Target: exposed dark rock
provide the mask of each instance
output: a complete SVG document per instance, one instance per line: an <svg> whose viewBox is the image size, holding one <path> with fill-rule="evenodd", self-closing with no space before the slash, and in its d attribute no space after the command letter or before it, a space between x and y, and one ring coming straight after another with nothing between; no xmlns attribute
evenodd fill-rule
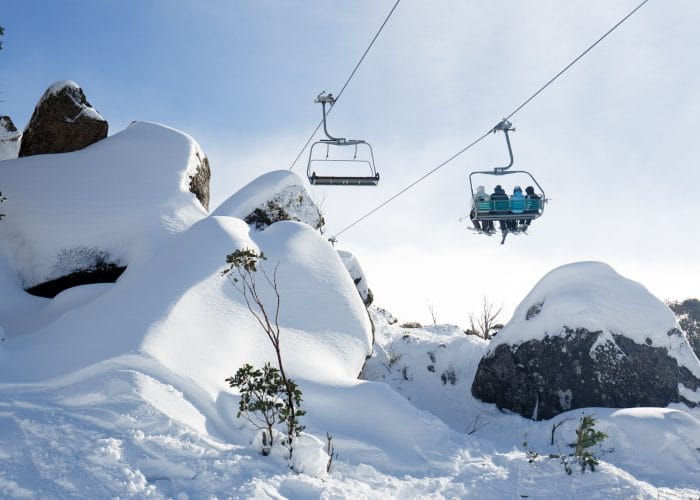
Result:
<svg viewBox="0 0 700 500"><path fill-rule="evenodd" d="M211 174L209 162L207 156L196 153L196 155L199 161L195 175L190 177L189 190L195 195L202 205L207 211L209 210L210 192L210 180Z"/></svg>
<svg viewBox="0 0 700 500"><path fill-rule="evenodd" d="M59 293L65 290L76 286L99 283L114 283L121 275L125 271L126 267L113 264L108 264L102 268L77 271L65 276L45 282L25 290L32 295L49 298L53 298Z"/></svg>
<svg viewBox="0 0 700 500"><path fill-rule="evenodd" d="M666 349L638 343L619 334L593 347L603 332L567 328L564 336L549 336L541 340L530 340L518 345L500 344L480 361L472 388L472 394L483 401L496 404L500 409L506 409L536 420L548 419L568 410L586 407L613 407L666 406L673 402L682 402L694 406L679 393L679 382L692 391L700 388L700 380L668 354Z"/></svg>
<svg viewBox="0 0 700 500"><path fill-rule="evenodd" d="M28 293L38 296L49 298L53 298L59 293L69 288L82 285L100 283L112 283L116 281L126 268L118 259L114 259L109 253L99 249L82 246L74 248L65 249L58 253L51 275L51 279L24 288Z"/></svg>
<svg viewBox="0 0 700 500"><path fill-rule="evenodd" d="M95 110L87 100L81 88L72 82L57 82L46 91L37 105L22 138L19 156L23 157L41 154L70 152L84 148L106 137L108 130L108 123Z"/></svg>
<svg viewBox="0 0 700 500"><path fill-rule="evenodd" d="M261 208L253 209L255 210L243 219L248 224L254 226L254 229L261 230L276 222L286 220L291 220L291 218L283 208L271 201L269 201L265 210Z"/></svg>

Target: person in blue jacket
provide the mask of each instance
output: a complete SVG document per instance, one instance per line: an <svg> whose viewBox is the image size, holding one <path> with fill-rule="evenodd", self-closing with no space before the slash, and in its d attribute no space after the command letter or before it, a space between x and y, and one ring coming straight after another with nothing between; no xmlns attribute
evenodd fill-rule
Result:
<svg viewBox="0 0 700 500"><path fill-rule="evenodd" d="M524 212L525 208L525 198L523 195L522 190L520 186L515 186L513 194L510 197L510 205L511 213L516 214L520 214ZM517 229L518 224L518 220L510 220L508 225L509 229L513 230Z"/></svg>

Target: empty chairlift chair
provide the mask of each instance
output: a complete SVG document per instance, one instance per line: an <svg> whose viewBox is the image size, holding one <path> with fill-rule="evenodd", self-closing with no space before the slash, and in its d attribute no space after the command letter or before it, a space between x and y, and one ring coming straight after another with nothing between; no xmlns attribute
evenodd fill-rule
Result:
<svg viewBox="0 0 700 500"><path fill-rule="evenodd" d="M544 210L544 205L547 201L543 190L535 178L529 172L522 170L509 170L514 162L512 150L508 133L515 130L510 122L504 118L493 130L493 134L499 131L504 132L510 160L509 164L503 167L496 167L492 170L484 171L474 171L469 176L470 190L473 201L475 195L473 179L474 175L502 176L512 174L523 174L529 177L535 190L534 197L528 197L516 206L511 206L511 200L496 200L475 202L472 220L480 222L482 227L486 221L503 221L507 223L514 221L516 229L519 223L526 221L527 225L533 220L541 216ZM502 245L509 231L514 233L514 229L504 229L502 233Z"/></svg>
<svg viewBox="0 0 700 500"><path fill-rule="evenodd" d="M340 138L333 137L328 133L326 121L327 113L326 104L333 106L336 100L333 95L323 92L317 96L315 102L322 104L323 118L323 129L327 138L314 142L310 149L307 170L307 177L312 185L372 186L378 185L379 175L376 171L372 146L364 140ZM317 174L317 168L321 173Z"/></svg>

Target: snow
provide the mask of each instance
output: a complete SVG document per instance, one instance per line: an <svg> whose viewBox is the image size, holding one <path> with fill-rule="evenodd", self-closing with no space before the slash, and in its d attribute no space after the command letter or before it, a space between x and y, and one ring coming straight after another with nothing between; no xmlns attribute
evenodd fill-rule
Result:
<svg viewBox="0 0 700 500"><path fill-rule="evenodd" d="M173 234L181 232L207 214L189 190L189 177L194 174L201 149L192 138L171 128L152 123L135 122L127 129L81 150L69 153L31 156L3 162L0 174L0 184L7 199L1 206L6 217L0 227L0 234L20 281L27 287L70 273L98 255L120 263L127 264L142 255L148 255Z"/></svg>
<svg viewBox="0 0 700 500"><path fill-rule="evenodd" d="M490 344L449 324L407 329L390 323L390 312L365 308L347 266L349 253L340 255L320 233L304 222L282 221L258 231L240 219L271 200L291 201L304 188L299 178L288 172L273 172L251 182L208 216L187 188L198 148L188 135L157 124L136 123L124 131L78 152L11 160L0 166L0 185L9 197L0 227L0 497L309 498L511 498L515 497L606 498L684 498L700 496L700 410L678 405L664 409L586 409L610 437L596 450L602 461L596 472L566 474L560 463L546 454L568 449L582 409L563 414L552 446L552 422L533 422L484 404L469 395L474 372ZM302 389L305 431L296 441L291 461L278 438L269 457L259 454L259 432L237 416L239 396L224 380L245 362L259 366L275 357L268 340L224 270L226 255L239 248L262 250L268 258L259 268L278 278L282 351L286 370ZM50 274L57 254L71 248L99 249L129 263L117 283L88 285L66 290L50 300L25 294L22 285ZM666 328L675 324L655 302L647 319ZM268 311L275 306L275 292L261 281L260 293ZM327 473L326 433L338 453ZM547 324L551 300L549 295L538 320ZM541 455L530 464L522 441ZM587 270L605 277L598 264ZM596 295L584 296L597 308ZM605 325L616 327L612 312ZM560 305L571 304L563 294Z"/></svg>
<svg viewBox="0 0 700 500"><path fill-rule="evenodd" d="M44 95L46 97L57 94L65 88L75 91L81 90L80 86L76 82L69 80L65 80L61 81L58 81L49 86Z"/></svg>
<svg viewBox="0 0 700 500"><path fill-rule="evenodd" d="M666 349L679 364L689 369L696 377L700 377L700 364L683 335L669 334L673 330L680 330L677 319L671 310L639 283L621 276L607 264L600 262L577 262L556 268L543 277L517 307L512 318L493 340L490 346L491 352L500 344L516 345L530 340L565 334L567 329L583 328L593 332L602 332L593 348L606 341L614 342L612 334L622 335L639 344L646 344Z"/></svg>

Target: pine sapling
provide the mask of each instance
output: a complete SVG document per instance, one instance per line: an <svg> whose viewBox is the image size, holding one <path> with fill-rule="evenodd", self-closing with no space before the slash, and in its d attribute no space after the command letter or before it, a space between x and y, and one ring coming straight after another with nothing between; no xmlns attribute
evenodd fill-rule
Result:
<svg viewBox="0 0 700 500"><path fill-rule="evenodd" d="M568 445L574 449L572 455L577 459L581 468L581 472L585 471L586 467L589 467L591 471L595 471L595 466L599 465L599 461L589 449L603 441L608 437L605 433L594 429L595 420L592 415L585 415L581 418L579 427L576 429L577 441Z"/></svg>

